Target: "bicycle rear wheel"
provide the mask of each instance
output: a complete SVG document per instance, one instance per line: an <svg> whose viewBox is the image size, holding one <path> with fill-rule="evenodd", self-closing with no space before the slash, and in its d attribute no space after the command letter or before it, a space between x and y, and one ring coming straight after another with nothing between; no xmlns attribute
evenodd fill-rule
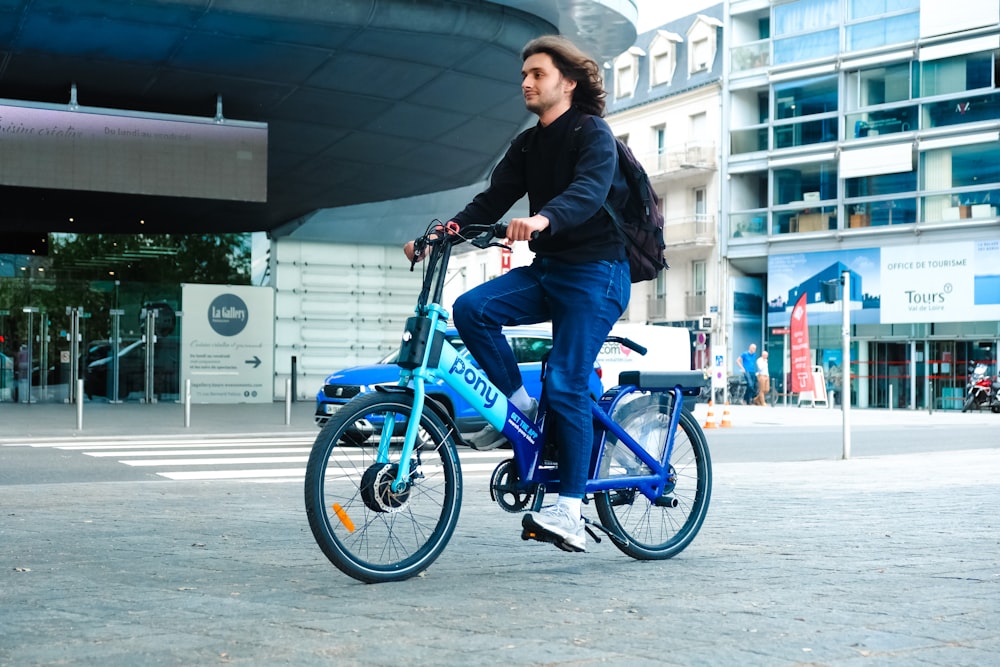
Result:
<svg viewBox="0 0 1000 667"><path fill-rule="evenodd" d="M366 583L397 581L413 577L427 568L443 551L458 521L462 490L460 466L450 430L431 410L423 410L416 445L410 461L411 476L403 490L393 491L391 486L399 466L404 432L413 415L413 396L401 393L373 393L350 401L329 419L314 443L305 475L305 506L311 530L320 548L332 563L344 573ZM376 461L380 437L385 428L393 428L388 462Z"/></svg>
<svg viewBox="0 0 1000 667"><path fill-rule="evenodd" d="M704 433L690 412L683 408L675 434L667 488L661 498L654 503L636 489L616 490L595 494L595 505L602 524L619 539L612 540L620 550L634 558L644 560L658 560L671 558L685 549L698 533L704 521L710 501L712 478L710 457ZM662 460L669 433L671 396L664 393L635 392L635 397L619 404L611 417L657 460ZM609 436L603 459L601 478L625 474L648 474L649 470L636 456L615 438Z"/></svg>

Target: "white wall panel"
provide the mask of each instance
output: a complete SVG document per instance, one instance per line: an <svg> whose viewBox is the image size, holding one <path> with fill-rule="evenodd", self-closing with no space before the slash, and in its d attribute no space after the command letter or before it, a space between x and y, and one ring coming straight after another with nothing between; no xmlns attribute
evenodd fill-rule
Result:
<svg viewBox="0 0 1000 667"><path fill-rule="evenodd" d="M273 242L272 282L275 287L275 394L284 397L284 384L291 371L291 356L296 357L296 400L312 400L326 375L336 370L380 359L398 346L405 321L413 312L421 280L420 270L412 272L400 248L395 246L328 244L298 241L285 237Z"/></svg>

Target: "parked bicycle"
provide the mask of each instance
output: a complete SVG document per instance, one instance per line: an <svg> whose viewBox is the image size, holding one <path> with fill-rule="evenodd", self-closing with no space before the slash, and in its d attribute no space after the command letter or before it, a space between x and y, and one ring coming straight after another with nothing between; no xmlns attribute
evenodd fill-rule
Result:
<svg viewBox="0 0 1000 667"><path fill-rule="evenodd" d="M415 246L428 255L415 315L406 322L399 356L400 382L354 398L332 415L314 442L305 475L305 505L311 531L323 552L338 569L361 581L371 583L405 580L427 569L444 550L458 522L463 486L457 447L466 443L446 410L427 395L426 385L439 379L448 384L511 442L512 456L498 465L491 477L491 496L503 510L514 513L540 510L545 494L560 491L553 436L546 431L546 400L543 392L535 421L513 406L469 358L459 353L443 336L449 314L441 304L452 246L470 238L477 247L487 248L506 235L505 225L455 227L433 222ZM605 534L618 549L635 559L656 560L674 557L690 544L703 524L710 502L712 473L706 437L683 400L698 395L708 381L701 371L669 372L632 371L621 374L620 383L591 403L595 426L586 502L593 505L598 519L585 518L588 533L598 543ZM525 526L521 538L556 542L558 538L535 534ZM646 349L625 338L610 337L642 354Z"/></svg>

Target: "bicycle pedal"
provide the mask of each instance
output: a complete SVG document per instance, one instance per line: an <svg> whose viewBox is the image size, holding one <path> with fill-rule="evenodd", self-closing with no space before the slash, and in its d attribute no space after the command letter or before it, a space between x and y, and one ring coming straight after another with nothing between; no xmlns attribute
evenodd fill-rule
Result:
<svg viewBox="0 0 1000 667"><path fill-rule="evenodd" d="M567 543L563 537L532 524L531 526L526 525L527 521L522 523L522 530L521 539L525 541L532 540L552 544L565 551L575 553L585 552L585 549L579 549Z"/></svg>

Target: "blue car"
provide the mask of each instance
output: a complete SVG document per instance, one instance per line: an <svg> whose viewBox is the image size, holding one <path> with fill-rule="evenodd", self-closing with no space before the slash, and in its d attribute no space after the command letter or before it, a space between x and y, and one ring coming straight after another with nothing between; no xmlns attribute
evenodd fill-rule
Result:
<svg viewBox="0 0 1000 667"><path fill-rule="evenodd" d="M329 375L317 395L315 421L318 426L322 426L336 410L357 395L372 391L375 386L381 384L396 385L399 380L399 367L395 365L398 352L394 352L376 364L349 368ZM537 398L541 391L541 361L552 346L551 332L547 327L510 327L504 331L519 364L525 388L530 395ZM442 382L427 386L428 395L443 405L455 420L460 432L476 431L487 423L468 403ZM603 391L599 365L595 363L595 370L590 379L590 394L597 399ZM445 334L446 339L462 354L467 354L465 347L456 329L448 328Z"/></svg>

